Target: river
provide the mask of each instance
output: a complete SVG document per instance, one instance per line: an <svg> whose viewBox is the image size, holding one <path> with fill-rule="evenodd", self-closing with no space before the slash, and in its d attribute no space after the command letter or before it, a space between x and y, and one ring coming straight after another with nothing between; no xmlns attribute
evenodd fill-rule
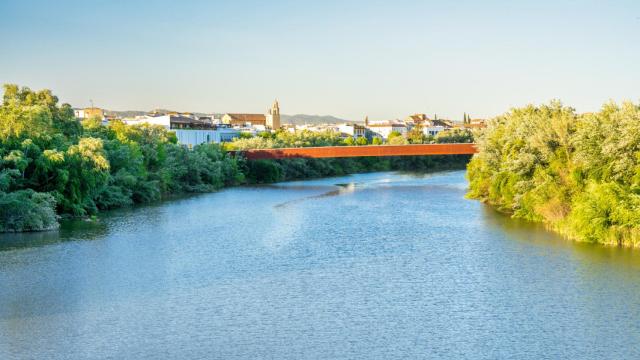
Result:
<svg viewBox="0 0 640 360"><path fill-rule="evenodd" d="M233 189L107 213L94 222L66 222L58 232L0 235L0 359L309 359L470 358L477 359L640 358L640 251L570 243L535 225L509 219L476 201L464 199L467 184L462 170L421 175L387 172Z"/></svg>

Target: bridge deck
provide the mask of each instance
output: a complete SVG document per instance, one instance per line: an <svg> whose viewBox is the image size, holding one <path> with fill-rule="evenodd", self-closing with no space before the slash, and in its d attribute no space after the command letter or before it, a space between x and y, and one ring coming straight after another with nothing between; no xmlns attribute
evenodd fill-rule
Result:
<svg viewBox="0 0 640 360"><path fill-rule="evenodd" d="M315 147L293 148L261 149L257 149L241 151L249 160L264 159L305 158L330 158L353 157L373 157L396 156L437 155L449 155L472 154L476 153L476 149L475 144L463 143L457 143L455 144L420 144L412 145L348 146Z"/></svg>

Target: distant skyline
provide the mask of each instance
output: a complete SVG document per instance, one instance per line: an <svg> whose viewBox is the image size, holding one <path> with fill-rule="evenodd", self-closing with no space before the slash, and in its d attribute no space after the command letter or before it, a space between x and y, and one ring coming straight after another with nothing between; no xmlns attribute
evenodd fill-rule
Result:
<svg viewBox="0 0 640 360"><path fill-rule="evenodd" d="M277 97L283 113L331 115L350 120L402 118L416 112L460 120L464 111L474 117L493 117L513 107L559 99L581 112L598 110L605 101L640 100L640 0L611 1L391 1L87 1L3 0L0 4L0 31L4 34L0 62L0 83L14 83L34 89L49 88L63 101L77 107L89 106L91 98L98 107L116 110L150 110L156 108L198 112L264 112Z"/></svg>

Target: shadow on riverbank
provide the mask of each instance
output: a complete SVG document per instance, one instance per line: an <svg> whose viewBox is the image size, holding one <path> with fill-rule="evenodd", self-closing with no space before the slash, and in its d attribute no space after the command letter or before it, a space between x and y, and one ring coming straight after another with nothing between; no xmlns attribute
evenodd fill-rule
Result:
<svg viewBox="0 0 640 360"><path fill-rule="evenodd" d="M640 271L640 252L632 248L611 246L574 241L567 239L548 229L542 224L511 217L494 209L490 206L483 204L483 219L485 223L509 234L511 238L524 245L538 247L548 252L570 250L573 256L584 261L578 262L584 264L592 264L615 263L620 268L628 270Z"/></svg>

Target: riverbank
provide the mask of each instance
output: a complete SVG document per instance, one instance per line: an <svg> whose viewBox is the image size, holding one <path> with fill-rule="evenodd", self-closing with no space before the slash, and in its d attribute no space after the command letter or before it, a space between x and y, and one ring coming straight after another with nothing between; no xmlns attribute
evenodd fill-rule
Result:
<svg viewBox="0 0 640 360"><path fill-rule="evenodd" d="M469 155L431 156L387 157L318 159L291 159L247 161L241 158L232 158L223 152L216 156L216 160L205 157L205 161L228 164L233 171L225 177L234 181L222 181L204 178L199 180L199 186L189 186L175 187L169 192L163 192L156 196L127 201L111 202L96 207L92 215L67 213L55 214L55 199L47 194L40 194L29 190L27 194L46 196L47 201L46 206L33 206L34 211L26 212L15 212L15 208L23 207L31 203L14 201L3 209L4 215L0 217L5 220L0 227L5 233L16 232L33 232L54 230L58 228L60 219L85 219L94 218L99 213L98 209L107 210L174 199L189 194L204 193L237 186L259 184L269 184L285 181L314 179L372 172L398 170L405 171L432 172L446 170L463 170L470 159ZM196 154L200 151L206 154L222 151L212 145L203 145L195 149Z"/></svg>
<svg viewBox="0 0 640 360"><path fill-rule="evenodd" d="M422 156L388 157L337 158L321 159L307 159L303 158L293 159L263 160L247 161L243 167L246 182L250 184L259 184L272 183L284 181L309 179L379 171L402 170L419 171L433 171L457 169L465 169L472 156L467 155L448 155L446 156Z"/></svg>

